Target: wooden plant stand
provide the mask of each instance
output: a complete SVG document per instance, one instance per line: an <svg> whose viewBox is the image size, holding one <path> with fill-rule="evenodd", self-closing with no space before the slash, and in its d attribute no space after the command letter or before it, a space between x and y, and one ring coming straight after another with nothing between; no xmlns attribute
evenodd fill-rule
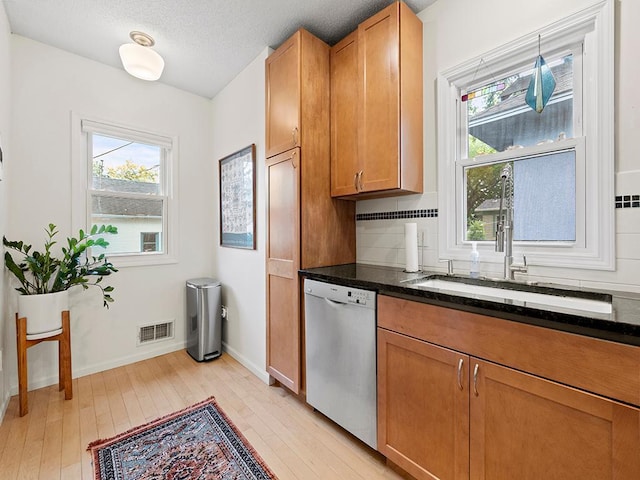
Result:
<svg viewBox="0 0 640 480"><path fill-rule="evenodd" d="M44 341L59 341L59 391L65 390L65 399L68 400L73 398L72 385L71 350L70 327L70 319L69 310L61 311L62 319L62 332L52 336L35 339L27 339L27 317L20 317L16 312L16 331L18 366L19 396L19 412L20 416L24 416L28 411L28 380L27 357L27 349Z"/></svg>

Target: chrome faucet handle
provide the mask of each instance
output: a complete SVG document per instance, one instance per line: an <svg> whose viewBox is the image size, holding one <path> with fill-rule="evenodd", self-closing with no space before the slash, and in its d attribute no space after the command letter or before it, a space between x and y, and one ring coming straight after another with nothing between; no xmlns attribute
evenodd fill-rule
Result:
<svg viewBox="0 0 640 480"><path fill-rule="evenodd" d="M524 274L528 273L528 267L526 257L527 256L523 255L523 265L513 265L513 264L509 267L512 272L522 273Z"/></svg>
<svg viewBox="0 0 640 480"><path fill-rule="evenodd" d="M453 275L453 259L441 259L443 260L439 260L439 262L447 262L447 275Z"/></svg>

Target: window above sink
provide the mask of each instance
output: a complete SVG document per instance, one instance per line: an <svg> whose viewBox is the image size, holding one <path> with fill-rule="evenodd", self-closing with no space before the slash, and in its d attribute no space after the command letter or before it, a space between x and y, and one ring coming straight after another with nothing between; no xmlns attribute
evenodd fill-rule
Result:
<svg viewBox="0 0 640 480"><path fill-rule="evenodd" d="M500 171L509 162L513 168L514 256L525 254L530 265L611 270L615 268L614 238L613 73L613 2L609 0L584 10L443 72L438 76L438 126L439 257L468 260L471 241L479 241L482 262L501 262L501 255L494 252L495 227L498 217L500 194ZM532 75L532 67L540 51L556 80L556 89L541 113L532 110L524 101Z"/></svg>

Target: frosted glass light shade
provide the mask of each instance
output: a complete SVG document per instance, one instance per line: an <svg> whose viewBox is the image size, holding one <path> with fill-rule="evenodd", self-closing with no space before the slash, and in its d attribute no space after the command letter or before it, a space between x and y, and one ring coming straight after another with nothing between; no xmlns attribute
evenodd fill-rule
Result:
<svg viewBox="0 0 640 480"><path fill-rule="evenodd" d="M128 43L120 46L119 53L125 70L132 76L145 80L154 81L159 79L164 69L164 60L159 54L150 48L134 43Z"/></svg>

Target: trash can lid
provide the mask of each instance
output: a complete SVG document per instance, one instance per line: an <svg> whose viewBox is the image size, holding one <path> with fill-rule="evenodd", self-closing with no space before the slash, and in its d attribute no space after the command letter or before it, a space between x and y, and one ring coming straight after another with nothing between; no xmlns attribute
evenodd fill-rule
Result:
<svg viewBox="0 0 640 480"><path fill-rule="evenodd" d="M220 286L220 282L212 278L205 277L201 278L190 279L185 282L189 285L198 288L203 288Z"/></svg>

